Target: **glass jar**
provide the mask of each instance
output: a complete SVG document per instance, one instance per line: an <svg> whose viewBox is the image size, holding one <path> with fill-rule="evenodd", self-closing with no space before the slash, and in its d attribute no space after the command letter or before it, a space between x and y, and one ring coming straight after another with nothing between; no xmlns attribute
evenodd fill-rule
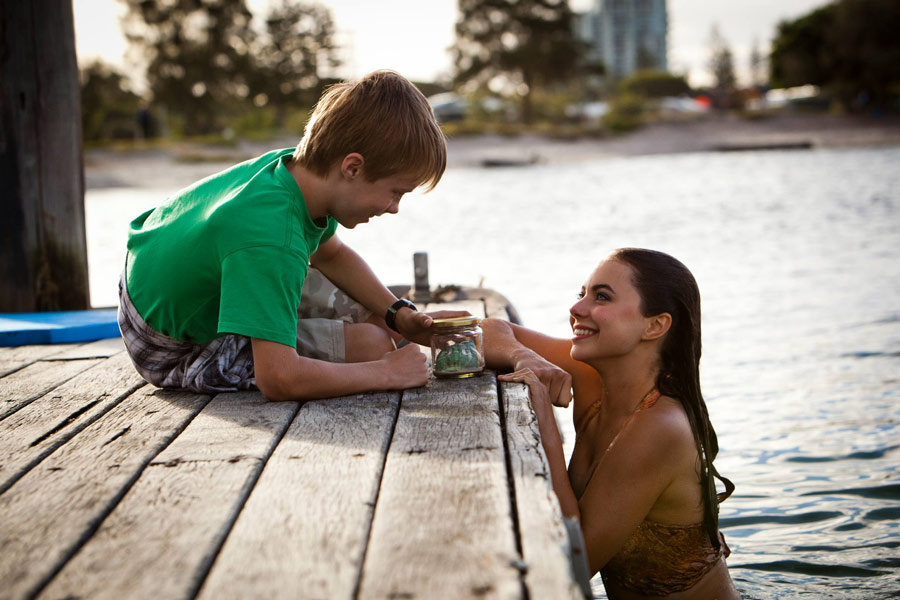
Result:
<svg viewBox="0 0 900 600"><path fill-rule="evenodd" d="M480 374L484 368L483 334L479 324L481 319L471 316L434 319L431 340L431 352L433 371L436 377L445 378L459 378L470 377Z"/></svg>

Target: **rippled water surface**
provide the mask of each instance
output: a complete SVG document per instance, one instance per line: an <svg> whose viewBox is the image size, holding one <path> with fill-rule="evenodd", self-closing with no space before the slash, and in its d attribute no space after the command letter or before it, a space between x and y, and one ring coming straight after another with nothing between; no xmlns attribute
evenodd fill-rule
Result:
<svg viewBox="0 0 900 600"><path fill-rule="evenodd" d="M433 193L405 197L399 215L383 217L340 236L366 257L387 284L412 280L412 252L429 251L432 283L484 284L510 297L528 326L567 337L567 310L587 274L608 251L621 246L651 247L673 254L690 267L699 283L703 300L704 357L700 368L704 391L720 441L719 470L737 484L736 494L721 506L721 524L733 553L728 562L738 589L748 598L900 598L900 186L900 148L889 148L653 156L492 170L452 169ZM166 196L166 190L107 188L87 191L88 232L94 305L113 305L127 221ZM571 444L572 425L564 418L563 427Z"/></svg>

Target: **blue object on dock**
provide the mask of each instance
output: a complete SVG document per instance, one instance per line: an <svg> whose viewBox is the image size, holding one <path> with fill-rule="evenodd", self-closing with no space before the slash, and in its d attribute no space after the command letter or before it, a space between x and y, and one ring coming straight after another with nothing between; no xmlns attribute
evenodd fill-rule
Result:
<svg viewBox="0 0 900 600"><path fill-rule="evenodd" d="M113 308L95 310L31 313L0 313L0 346L12 346L44 344L86 342L101 339L119 337L120 333L117 322L117 310Z"/></svg>

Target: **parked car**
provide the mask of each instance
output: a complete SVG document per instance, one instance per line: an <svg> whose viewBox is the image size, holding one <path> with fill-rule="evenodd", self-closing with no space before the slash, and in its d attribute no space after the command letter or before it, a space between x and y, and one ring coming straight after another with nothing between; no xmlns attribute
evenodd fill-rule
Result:
<svg viewBox="0 0 900 600"><path fill-rule="evenodd" d="M464 98L452 92L446 92L433 95L428 97L428 101L432 108L439 123L446 123L464 120L465 118L468 105Z"/></svg>

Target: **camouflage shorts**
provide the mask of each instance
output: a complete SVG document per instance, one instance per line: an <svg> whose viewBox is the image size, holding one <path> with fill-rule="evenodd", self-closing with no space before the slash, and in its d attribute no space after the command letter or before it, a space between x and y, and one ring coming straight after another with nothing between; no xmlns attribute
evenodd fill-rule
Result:
<svg viewBox="0 0 900 600"><path fill-rule="evenodd" d="M255 388L250 339L239 335L225 335L202 345L175 340L156 331L146 324L133 305L127 291L123 276L120 281L119 325L127 349L134 365L145 380L159 387L184 389L204 393L224 392ZM344 323L364 322L371 313L341 290L317 270L311 268L303 287L300 307L298 311L297 351L300 355L331 362L345 362Z"/></svg>
<svg viewBox="0 0 900 600"><path fill-rule="evenodd" d="M361 323L370 317L371 312L337 287L319 271L310 267L301 292L301 301L298 314L297 350L300 355L332 362L344 362L346 354L344 343L343 323Z"/></svg>

